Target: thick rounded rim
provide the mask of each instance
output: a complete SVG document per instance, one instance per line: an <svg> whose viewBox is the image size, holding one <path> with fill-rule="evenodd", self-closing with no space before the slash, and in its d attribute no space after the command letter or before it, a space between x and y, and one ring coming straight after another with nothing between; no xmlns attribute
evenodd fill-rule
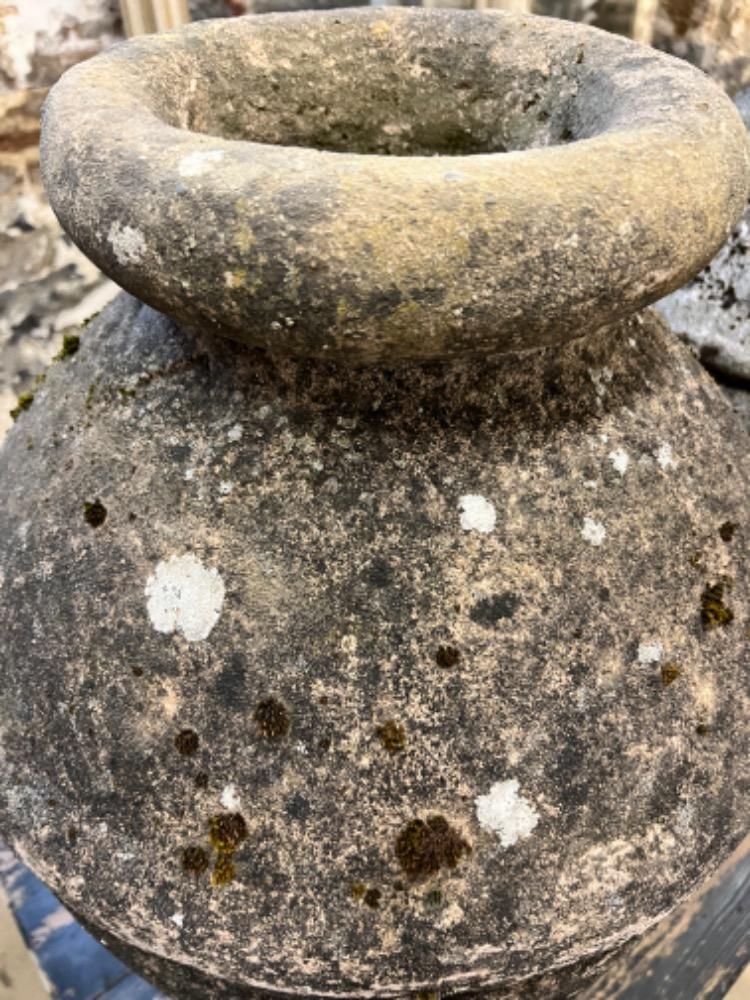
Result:
<svg viewBox="0 0 750 1000"><path fill-rule="evenodd" d="M387 8L255 16L196 24L177 32L133 40L69 71L51 92L43 115L43 176L52 205L68 234L97 265L128 291L179 321L279 353L364 364L499 354L561 343L620 319L683 284L715 254L744 208L750 185L750 154L741 118L731 102L702 74L680 61L596 29L528 15Z"/></svg>

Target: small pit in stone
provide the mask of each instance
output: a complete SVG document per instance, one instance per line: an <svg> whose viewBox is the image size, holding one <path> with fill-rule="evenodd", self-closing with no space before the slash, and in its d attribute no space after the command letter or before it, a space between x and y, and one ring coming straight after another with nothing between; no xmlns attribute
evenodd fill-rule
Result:
<svg viewBox="0 0 750 1000"><path fill-rule="evenodd" d="M380 889L374 887L370 887L365 892L363 898L363 902L369 907L373 909L378 908L382 897L382 893Z"/></svg>
<svg viewBox="0 0 750 1000"><path fill-rule="evenodd" d="M92 501L85 501L83 504L83 513L84 519L89 526L93 528L97 528L103 525L107 517L107 509L98 498Z"/></svg>
<svg viewBox="0 0 750 1000"><path fill-rule="evenodd" d="M199 747L199 738L197 733L190 729L183 729L174 736L174 744L179 753L185 756L191 756L195 754Z"/></svg>
<svg viewBox="0 0 750 1000"><path fill-rule="evenodd" d="M438 666L445 669L449 669L454 667L459 663L461 656L459 650L453 646L447 645L441 645L436 650L434 658Z"/></svg>
<svg viewBox="0 0 750 1000"><path fill-rule="evenodd" d="M722 540L726 543L730 543L733 539L738 526L736 523L729 521L725 521L719 528L719 533Z"/></svg>

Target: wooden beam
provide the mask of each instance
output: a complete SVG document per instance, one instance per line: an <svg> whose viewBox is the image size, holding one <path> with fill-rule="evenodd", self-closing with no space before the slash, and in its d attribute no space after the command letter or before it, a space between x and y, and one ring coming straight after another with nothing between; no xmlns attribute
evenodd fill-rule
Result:
<svg viewBox="0 0 750 1000"><path fill-rule="evenodd" d="M188 9L187 0L151 0L153 8L158 31L167 31L189 23L190 17Z"/></svg>
<svg viewBox="0 0 750 1000"><path fill-rule="evenodd" d="M125 33L127 37L133 37L139 35L152 33L156 31L156 24L151 5L151 0L120 0Z"/></svg>
<svg viewBox="0 0 750 1000"><path fill-rule="evenodd" d="M138 35L170 30L190 22L190 17L186 0L120 0L126 36L131 37Z"/></svg>

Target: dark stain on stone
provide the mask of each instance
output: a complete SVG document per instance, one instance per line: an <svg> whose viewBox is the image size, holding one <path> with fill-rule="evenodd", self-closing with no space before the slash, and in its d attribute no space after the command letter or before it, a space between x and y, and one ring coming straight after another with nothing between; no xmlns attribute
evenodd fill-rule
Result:
<svg viewBox="0 0 750 1000"><path fill-rule="evenodd" d="M403 871L413 881L423 880L435 875L443 868L454 869L464 855L471 853L471 847L461 834L452 827L443 815L431 815L424 819L412 819L398 835L395 845L396 857Z"/></svg>
<svg viewBox="0 0 750 1000"><path fill-rule="evenodd" d="M734 618L734 612L724 603L725 584L722 580L712 585L706 585L701 597L701 621L704 632L725 626L732 622Z"/></svg>
<svg viewBox="0 0 750 1000"><path fill-rule="evenodd" d="M80 345L80 336L75 334L65 334L63 337L62 345L59 351L53 358L54 361L61 361L73 356L78 352Z"/></svg>
<svg viewBox="0 0 750 1000"><path fill-rule="evenodd" d="M676 663L672 662L668 662L661 665L661 683L663 687L668 687L681 676L682 671Z"/></svg>
<svg viewBox="0 0 750 1000"><path fill-rule="evenodd" d="M365 892L362 898L364 903L370 908L375 909L379 907L382 896L381 890L375 887L370 887Z"/></svg>
<svg viewBox="0 0 750 1000"><path fill-rule="evenodd" d="M246 699L245 683L246 675L246 660L244 654L239 651L233 651L228 657L215 683L216 694L228 708L236 708L242 705Z"/></svg>
<svg viewBox="0 0 750 1000"><path fill-rule="evenodd" d="M376 733L383 747L389 754L394 755L404 750L406 743L406 736L404 726L394 720L388 720L376 728Z"/></svg>
<svg viewBox="0 0 750 1000"><path fill-rule="evenodd" d="M279 741L285 737L289 731L291 723L289 712L283 703L272 697L268 697L257 704L254 714L254 720L262 737L270 741Z"/></svg>
<svg viewBox="0 0 750 1000"><path fill-rule="evenodd" d="M76 827L72 825L68 827L67 834L67 840L71 845L75 845L77 841L78 837L78 831Z"/></svg>
<svg viewBox="0 0 750 1000"><path fill-rule="evenodd" d="M431 889L425 894L424 899L425 903L430 906L438 906L442 905L444 898L442 890L435 888Z"/></svg>
<svg viewBox="0 0 750 1000"><path fill-rule="evenodd" d="M476 623L488 627L493 627L498 621L512 617L520 604L520 598L511 592L499 594L481 598L471 609L469 613L470 619Z"/></svg>
<svg viewBox="0 0 750 1000"><path fill-rule="evenodd" d="M374 586L378 588L384 588L390 585L392 581L392 573L390 565L384 559L376 558L371 564L367 572L367 580Z"/></svg>
<svg viewBox="0 0 750 1000"><path fill-rule="evenodd" d="M100 500L96 499L93 501L86 501L83 505L83 512L84 518L88 525L93 528L97 528L104 524L107 516L107 510Z"/></svg>
<svg viewBox="0 0 750 1000"><path fill-rule="evenodd" d="M197 752L199 745L199 738L197 733L190 729L182 729L174 738L174 744L179 753L186 756L192 756Z"/></svg>
<svg viewBox="0 0 750 1000"><path fill-rule="evenodd" d="M449 669L454 667L459 663L461 656L458 649L449 645L441 645L436 650L434 658L438 666L445 669Z"/></svg>
<svg viewBox="0 0 750 1000"><path fill-rule="evenodd" d="M137 677L142 677L144 674L144 669L138 665L134 665L131 669L134 676Z"/></svg>
<svg viewBox="0 0 750 1000"><path fill-rule="evenodd" d="M725 521L719 528L719 534L722 540L727 543L731 542L739 525L730 521Z"/></svg>
<svg viewBox="0 0 750 1000"><path fill-rule="evenodd" d="M301 793L297 793L290 799L286 805L285 810L286 815L293 819L300 821L306 820L309 815L311 809L309 800Z"/></svg>
<svg viewBox="0 0 750 1000"><path fill-rule="evenodd" d="M202 790L206 789L209 784L209 776L207 772L201 771L196 774L194 780L196 787Z"/></svg>
<svg viewBox="0 0 750 1000"><path fill-rule="evenodd" d="M208 820L209 834L209 841L212 847L219 853L234 852L247 837L248 833L244 817L239 813L220 813L212 815Z"/></svg>
<svg viewBox="0 0 750 1000"><path fill-rule="evenodd" d="M704 723L699 723L695 729L696 734L701 737L705 737L711 734L712 730L708 724Z"/></svg>
<svg viewBox="0 0 750 1000"><path fill-rule="evenodd" d="M209 868L209 858L205 848L198 846L183 847L181 863L183 871L196 877L204 873Z"/></svg>

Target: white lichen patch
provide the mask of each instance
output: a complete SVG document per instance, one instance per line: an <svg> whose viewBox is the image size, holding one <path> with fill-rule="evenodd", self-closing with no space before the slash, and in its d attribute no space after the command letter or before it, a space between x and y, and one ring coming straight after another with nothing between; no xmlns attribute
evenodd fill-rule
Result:
<svg viewBox="0 0 750 1000"><path fill-rule="evenodd" d="M179 928L182 929L184 924L184 913L177 911L171 915L169 919Z"/></svg>
<svg viewBox="0 0 750 1000"><path fill-rule="evenodd" d="M538 824L540 817L527 798L519 794L519 782L515 778L494 783L487 794L476 797L475 802L477 818L483 829L493 832L499 837L501 845L506 848L514 845L520 840L527 838Z"/></svg>
<svg viewBox="0 0 750 1000"><path fill-rule="evenodd" d="M206 568L195 555L189 553L181 556L173 556L158 564L153 575L148 578L145 589L149 617L154 628L161 633L179 632L190 642L205 640L219 619L225 594L224 584L217 570Z"/></svg>
<svg viewBox="0 0 750 1000"><path fill-rule="evenodd" d="M466 531L476 531L482 533L489 533L494 530L496 522L496 512L493 504L482 496L474 494L468 494L459 497L460 524L462 529Z"/></svg>
<svg viewBox="0 0 750 1000"><path fill-rule="evenodd" d="M219 485L219 493L223 496L227 496L232 492L234 488L234 484L230 481L221 481Z"/></svg>
<svg viewBox="0 0 750 1000"><path fill-rule="evenodd" d="M621 449L615 449L609 453L608 457L614 469L618 472L620 476L624 476L628 468L630 462L630 458L628 454L625 450L620 448Z"/></svg>
<svg viewBox="0 0 750 1000"><path fill-rule="evenodd" d="M219 800L222 807L231 811L238 811L241 806L241 800L236 788L233 784L228 784L223 790Z"/></svg>
<svg viewBox="0 0 750 1000"><path fill-rule="evenodd" d="M181 177L188 178L203 176L211 170L215 164L222 160L224 156L224 152L220 150L208 150L204 151L195 151L183 157L178 164L178 172Z"/></svg>
<svg viewBox="0 0 750 1000"><path fill-rule="evenodd" d="M124 226L117 220L112 223L107 237L118 263L125 265L138 263L142 260L146 250L146 241L141 231L128 225Z"/></svg>
<svg viewBox="0 0 750 1000"><path fill-rule="evenodd" d="M659 466L665 471L674 468L676 464L673 454L671 445L667 443L662 443L654 452L654 456Z"/></svg>
<svg viewBox="0 0 750 1000"><path fill-rule="evenodd" d="M595 520L590 517L586 516L581 531L581 535L585 541L594 546L601 546L606 537L606 530L603 524Z"/></svg>
<svg viewBox="0 0 750 1000"><path fill-rule="evenodd" d="M233 443L240 441L243 435L243 427L239 424L235 424L228 430L227 435L228 440Z"/></svg>
<svg viewBox="0 0 750 1000"><path fill-rule="evenodd" d="M660 662L663 651L662 645L658 642L641 642L638 647L637 658L639 663L643 665L652 665Z"/></svg>

